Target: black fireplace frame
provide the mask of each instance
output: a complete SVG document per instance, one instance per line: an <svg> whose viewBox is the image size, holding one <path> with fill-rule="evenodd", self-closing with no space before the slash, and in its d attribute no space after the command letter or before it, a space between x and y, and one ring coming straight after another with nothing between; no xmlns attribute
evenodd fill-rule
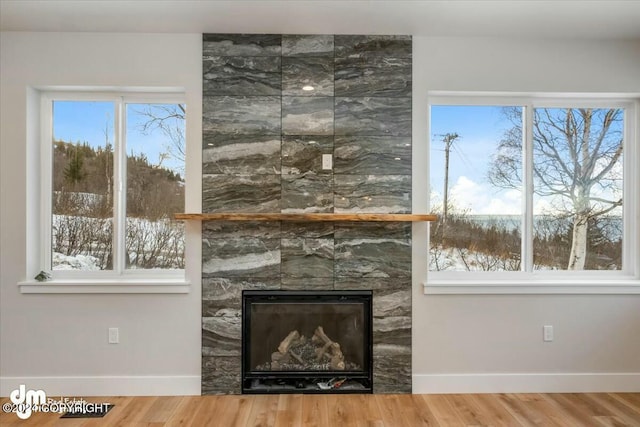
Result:
<svg viewBox="0 0 640 427"><path fill-rule="evenodd" d="M241 382L243 394L304 393L312 394L343 393L373 393L373 292L369 290L307 291L259 290L242 290L242 338ZM365 366L360 371L305 371L301 372L279 371L259 371L251 369L249 365L251 348L250 339L251 311L249 305L259 303L312 303L315 302L342 304L347 303L362 303L365 320L363 337L364 361ZM327 390L320 389L316 384L319 380L325 382L337 378L346 378L344 385L340 387Z"/></svg>

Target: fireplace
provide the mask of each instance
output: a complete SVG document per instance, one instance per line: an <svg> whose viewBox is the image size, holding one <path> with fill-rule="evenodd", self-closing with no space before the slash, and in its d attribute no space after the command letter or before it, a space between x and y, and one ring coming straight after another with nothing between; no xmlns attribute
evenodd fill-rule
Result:
<svg viewBox="0 0 640 427"><path fill-rule="evenodd" d="M372 291L256 291L244 290L242 296L242 393L372 393Z"/></svg>

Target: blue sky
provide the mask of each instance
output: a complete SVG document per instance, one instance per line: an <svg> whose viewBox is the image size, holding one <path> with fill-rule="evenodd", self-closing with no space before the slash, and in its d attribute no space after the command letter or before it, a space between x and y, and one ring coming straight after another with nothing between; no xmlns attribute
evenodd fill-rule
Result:
<svg viewBox="0 0 640 427"><path fill-rule="evenodd" d="M54 112L53 133L54 139L74 143L86 141L92 148L105 147L106 143L105 132L106 128L109 141L113 146L114 140L114 124L115 106L113 102L95 101L54 101ZM126 132L127 142L127 154L145 154L151 164L158 164L161 153L166 151L168 139L161 131L156 129L146 134L142 133L140 127L145 121L145 116L135 113L144 107L137 104L128 104L127 113L127 127ZM178 172L183 173L175 159L166 159L161 165L174 169Z"/></svg>
<svg viewBox="0 0 640 427"><path fill-rule="evenodd" d="M488 106L431 106L431 141L430 178L432 207L436 208L441 207L444 188L445 160L443 134L456 133L461 137L454 142L450 155L449 176L449 200L455 208L464 210L469 214L517 215L522 213L522 197L520 189L502 190L491 185L487 177L492 157L505 132L514 125L503 114L502 107ZM534 194L533 214L542 214L570 209L563 198L559 196L542 196ZM591 190L592 196L615 201L621 197L622 187L618 184L605 187L594 186ZM610 184L612 179L622 179L622 162L618 161L616 165L602 181L603 185ZM622 120L611 125L608 135L609 143L616 141L622 133ZM606 110L594 110L598 119L594 119L592 126L593 131L601 129L603 115ZM566 109L548 109L551 116L564 116ZM608 163L603 156L603 167Z"/></svg>
<svg viewBox="0 0 640 427"><path fill-rule="evenodd" d="M503 116L502 107L488 106L436 106L431 106L431 137L430 184L436 199L441 201L443 192L445 156L442 135L449 133L456 133L461 136L453 144L450 156L449 169L449 199L460 209L470 209L470 214L484 214L499 212L503 214L517 214L521 212L520 195L518 191L507 191L494 188L488 183L487 174L492 156L498 143L506 130L512 127L512 123Z"/></svg>

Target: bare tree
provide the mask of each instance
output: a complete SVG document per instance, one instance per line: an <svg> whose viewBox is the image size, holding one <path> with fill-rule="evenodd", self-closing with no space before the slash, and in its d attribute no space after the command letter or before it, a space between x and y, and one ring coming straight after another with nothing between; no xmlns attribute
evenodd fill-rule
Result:
<svg viewBox="0 0 640 427"><path fill-rule="evenodd" d="M533 116L533 158L534 192L558 202L553 206L555 210L572 218L572 243L567 268L571 270L582 270L585 266L589 220L610 212L622 205L622 199L619 193L621 177L622 135L621 124L623 113L620 109L562 108L535 108ZM514 125L499 143L488 174L489 181L494 185L503 188L522 188L522 113L520 108L509 107L503 110Z"/></svg>
<svg viewBox="0 0 640 427"><path fill-rule="evenodd" d="M161 131L168 139L168 143L165 148L168 152L162 153L159 160L160 164L169 156L179 160L183 165L185 160L185 133L184 128L186 108L184 104L170 104L164 105L150 104L141 109L136 112L147 119L140 127L141 133L147 133L157 129Z"/></svg>

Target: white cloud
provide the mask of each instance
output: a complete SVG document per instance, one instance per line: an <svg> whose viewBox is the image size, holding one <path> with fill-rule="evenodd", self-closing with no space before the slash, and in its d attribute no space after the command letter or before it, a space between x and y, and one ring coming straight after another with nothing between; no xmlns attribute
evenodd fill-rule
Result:
<svg viewBox="0 0 640 427"><path fill-rule="evenodd" d="M465 176L460 176L450 191L450 200L458 209L467 210L469 214L484 215L503 215L520 214L522 211L521 192L518 190L511 190L501 191L497 193L495 188L485 184L478 183Z"/></svg>
<svg viewBox="0 0 640 427"><path fill-rule="evenodd" d="M449 191L449 202L455 211L461 211L471 215L518 215L523 213L522 200L522 192L516 189L504 190L499 190L488 184L476 182L466 176L460 176ZM534 202L533 211L534 215L549 214L564 212L571 209L567 200L560 196L547 196L543 197L534 195ZM432 189L430 196L432 210L437 210L441 208L443 199L441 192ZM610 190L604 191L594 188L591 195L611 198L618 193L613 194Z"/></svg>

